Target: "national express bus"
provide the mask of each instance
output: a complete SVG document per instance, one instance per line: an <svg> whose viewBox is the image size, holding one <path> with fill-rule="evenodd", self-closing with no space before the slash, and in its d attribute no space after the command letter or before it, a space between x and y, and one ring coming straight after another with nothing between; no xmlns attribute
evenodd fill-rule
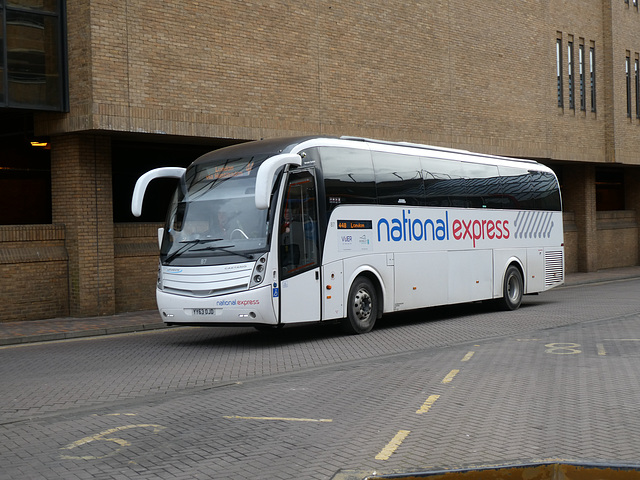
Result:
<svg viewBox="0 0 640 480"><path fill-rule="evenodd" d="M368 333L382 314L447 304L491 300L506 311L519 308L524 294L536 294L564 283L564 253L561 199L558 181L552 170L532 160L518 160L438 147L355 138L304 137L254 141L216 150L198 158L187 169L169 167L152 170L138 179L132 201L133 214L140 216L145 188L153 178L174 177L179 181L163 228L159 229L160 262L157 286L157 304L164 322L171 325L245 325L265 329L306 322L340 322L347 333Z"/></svg>

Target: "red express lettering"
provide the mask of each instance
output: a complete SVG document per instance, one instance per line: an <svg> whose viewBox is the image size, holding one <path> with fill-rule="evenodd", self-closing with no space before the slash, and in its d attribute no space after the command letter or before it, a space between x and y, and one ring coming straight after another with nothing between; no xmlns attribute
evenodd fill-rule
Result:
<svg viewBox="0 0 640 480"><path fill-rule="evenodd" d="M463 220L454 220L452 227L452 231L453 237L457 240L463 240L468 239L472 241L474 249L476 246L476 241L486 239L509 239L510 233L508 226L509 222L500 220L496 221L490 220L471 220L467 221Z"/></svg>
<svg viewBox="0 0 640 480"><path fill-rule="evenodd" d="M257 305L261 302L258 300L241 300L236 303L239 305L245 306L248 305Z"/></svg>

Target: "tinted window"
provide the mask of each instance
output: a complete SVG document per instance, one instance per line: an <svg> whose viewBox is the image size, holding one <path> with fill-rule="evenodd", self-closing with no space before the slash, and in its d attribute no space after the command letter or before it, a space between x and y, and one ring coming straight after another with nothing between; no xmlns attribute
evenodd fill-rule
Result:
<svg viewBox="0 0 640 480"><path fill-rule="evenodd" d="M339 204L367 204L376 203L375 177L370 153L366 150L336 147L324 147L319 149L326 192L327 215Z"/></svg>
<svg viewBox="0 0 640 480"><path fill-rule="evenodd" d="M505 167L499 167L500 171L504 197L507 202L505 208L512 208L536 210L548 210L559 211L561 207L559 190L557 181L554 175L548 172L532 171L523 168Z"/></svg>
<svg viewBox="0 0 640 480"><path fill-rule="evenodd" d="M424 205L424 186L421 171L420 157L373 151L372 155L375 174L378 203L388 205L404 204L409 205Z"/></svg>
<svg viewBox="0 0 640 480"><path fill-rule="evenodd" d="M441 207L510 209L549 210L560 211L561 205L558 183L552 172L531 171L522 167L505 167L437 158L419 157L408 155L334 147L322 147L320 153L326 191L326 199L328 214L337 204L350 203L368 204L377 202L384 205L421 205Z"/></svg>
<svg viewBox="0 0 640 480"><path fill-rule="evenodd" d="M533 193L531 189L531 185L528 170L523 168L505 167L500 166L499 169L501 177L502 193L506 201L505 208L522 209L533 209Z"/></svg>
<svg viewBox="0 0 640 480"><path fill-rule="evenodd" d="M67 97L65 76L64 37L64 20L60 3L52 0L38 1L23 0L4 3L0 0L0 106L63 111L67 108Z"/></svg>
<svg viewBox="0 0 640 480"><path fill-rule="evenodd" d="M464 176L466 180L467 205L472 208L502 208L500 192L501 191L499 173L496 166L480 164L464 163Z"/></svg>
<svg viewBox="0 0 640 480"><path fill-rule="evenodd" d="M561 203L560 194L557 181L554 175L548 172L532 171L530 174L530 180L535 193L534 200L535 209L540 210L546 210L557 211L561 210Z"/></svg>
<svg viewBox="0 0 640 480"><path fill-rule="evenodd" d="M421 160L425 191L425 204L429 206L439 206L443 207L452 206L458 206L462 207L466 206L466 189L465 180L463 174L463 164L460 162L447 160L427 158L422 157Z"/></svg>

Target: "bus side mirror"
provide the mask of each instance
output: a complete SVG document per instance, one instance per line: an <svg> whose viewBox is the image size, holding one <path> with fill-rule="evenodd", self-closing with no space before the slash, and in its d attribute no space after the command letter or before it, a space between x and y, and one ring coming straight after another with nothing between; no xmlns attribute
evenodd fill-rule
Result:
<svg viewBox="0 0 640 480"><path fill-rule="evenodd" d="M134 216L139 217L142 212L142 207L144 195L148 184L153 180L159 178L181 178L186 170L185 168L179 167L164 167L160 168L154 169L144 174L137 180L132 197L131 209Z"/></svg>
<svg viewBox="0 0 640 480"><path fill-rule="evenodd" d="M157 234L158 236L158 242L159 248L162 248L162 242L164 234L164 229L163 227L159 227L158 230Z"/></svg>
<svg viewBox="0 0 640 480"><path fill-rule="evenodd" d="M269 158L260 165L256 178L255 197L255 204L257 209L263 210L269 208L271 192L275 174L280 167L287 165L301 166L302 162L301 156L297 154L279 154Z"/></svg>

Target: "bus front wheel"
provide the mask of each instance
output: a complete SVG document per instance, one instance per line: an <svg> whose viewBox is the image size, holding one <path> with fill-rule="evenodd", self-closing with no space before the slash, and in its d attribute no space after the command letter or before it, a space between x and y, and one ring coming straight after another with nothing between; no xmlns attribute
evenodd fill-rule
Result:
<svg viewBox="0 0 640 480"><path fill-rule="evenodd" d="M524 287L522 275L519 269L515 265L510 265L507 269L505 274L503 286L503 296L501 300L501 305L504 310L517 310L522 302Z"/></svg>
<svg viewBox="0 0 640 480"><path fill-rule="evenodd" d="M349 292L347 307L347 316L342 322L342 327L345 332L353 334L357 334L366 333L372 330L376 320L378 312L378 304L376 296L376 289L370 280L362 276L357 278L352 285Z"/></svg>

